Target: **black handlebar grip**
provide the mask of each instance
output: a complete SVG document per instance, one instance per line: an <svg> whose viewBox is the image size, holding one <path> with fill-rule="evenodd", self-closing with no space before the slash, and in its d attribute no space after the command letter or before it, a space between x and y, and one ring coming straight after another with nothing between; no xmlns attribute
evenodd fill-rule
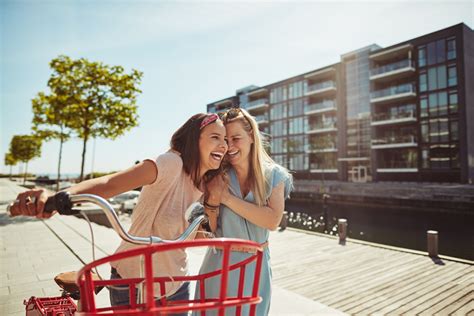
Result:
<svg viewBox="0 0 474 316"><path fill-rule="evenodd" d="M59 214L64 215L75 215L79 213L79 211L77 210L73 210L72 207L72 203L69 196L69 194L70 193L61 191L47 199L44 209L44 212L48 213L52 213L55 209Z"/></svg>

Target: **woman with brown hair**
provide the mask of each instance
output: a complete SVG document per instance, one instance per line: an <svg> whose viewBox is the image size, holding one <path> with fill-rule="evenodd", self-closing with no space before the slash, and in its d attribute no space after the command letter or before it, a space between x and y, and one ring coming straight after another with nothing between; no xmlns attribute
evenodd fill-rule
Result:
<svg viewBox="0 0 474 316"><path fill-rule="evenodd" d="M203 193L204 182L219 172L222 160L228 148L225 139L225 126L216 114L195 114L173 134L170 144L170 150L160 155L155 159L147 159L126 170L102 177L82 182L67 189L70 194L94 194L105 198L109 198L137 187L144 186L132 216L132 223L129 233L136 236L147 237L151 235L158 236L164 239L174 239L183 233L188 224L185 219L184 213L190 204L200 199ZM10 208L11 215L26 215L47 218L50 214L43 213L44 204L48 197L55 193L42 189L27 191L18 195L18 202ZM187 275L187 255L183 249L156 254L153 258L153 270L156 276ZM112 263L112 279L139 277L139 258L131 258ZM166 285L166 295L168 300L180 300L189 298L189 283L173 282ZM124 288L115 287L110 290L111 306L130 304L128 286ZM123 241L115 252L121 252L138 246ZM157 285L154 293L160 293Z"/></svg>

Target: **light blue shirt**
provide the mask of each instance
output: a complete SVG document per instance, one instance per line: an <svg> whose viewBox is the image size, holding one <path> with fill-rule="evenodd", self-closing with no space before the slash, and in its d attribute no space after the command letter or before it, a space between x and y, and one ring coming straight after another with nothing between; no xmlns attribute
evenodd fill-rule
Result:
<svg viewBox="0 0 474 316"><path fill-rule="evenodd" d="M216 237L236 238L254 241L261 244L268 241L269 234L269 230L256 225L242 217L224 205L221 205L220 208L216 233ZM257 315L268 315L270 306L271 294L271 281L270 252L267 246L264 251L259 288L259 295L264 300L257 307ZM287 171L278 165L274 165L267 173L267 182L269 186L266 199L270 197L273 188L284 181L284 197L287 198L292 188L292 178ZM221 268L223 251L210 248L207 252L204 258L200 273L201 274L217 270ZM243 198L235 171L232 167L228 172L230 179L231 192L239 198L251 203L256 203L253 194L251 191ZM218 298L220 290L220 277L218 276L206 280L205 285L206 298ZM255 261L247 266L245 273L244 296L250 296L252 292ZM227 295L236 297L239 280L239 269L229 272ZM232 252L230 256L230 264L239 262L251 256L251 254L240 252ZM242 315L249 315L249 306L242 307ZM228 308L225 315L235 315L235 308ZM200 298L199 286L197 285L195 295L196 299ZM212 315L217 314L216 310L210 312L206 311L206 315Z"/></svg>

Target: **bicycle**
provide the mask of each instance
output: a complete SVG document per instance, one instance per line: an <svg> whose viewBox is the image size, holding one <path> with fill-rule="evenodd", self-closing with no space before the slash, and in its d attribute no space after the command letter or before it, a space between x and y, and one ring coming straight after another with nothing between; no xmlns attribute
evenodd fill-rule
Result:
<svg viewBox="0 0 474 316"><path fill-rule="evenodd" d="M187 240L196 233L199 227L206 224L207 220L203 206L196 202L185 212L190 225L176 240L165 240L156 236L140 237L129 235L122 226L115 211L109 203L101 197L89 194L70 195L66 192L60 192L46 200L44 212L51 212L56 209L60 215L76 215L80 213L78 209L73 209L73 205L90 202L100 207L108 219L112 227L122 239L128 242L148 246L132 249L89 262L80 271L61 274L55 277L55 281L63 289L63 295L59 297L45 297L41 298L33 297L24 301L27 316L40 315L73 315L82 316L103 315L113 313L119 315L139 314L144 315L165 315L171 313L180 313L194 311L199 311L203 316L207 310L219 310L218 315L224 315L226 308L235 307L237 316L241 314L242 306L250 305L250 315L255 315L256 305L263 300L258 294L259 282L262 263L263 249L258 243L246 240L223 238ZM152 255L161 252L196 247L216 247L223 250L223 260L221 269L203 274L181 276L153 277ZM93 272L99 266L115 261L136 256L143 258L139 278L105 280ZM135 297L138 290L138 302L132 299L129 305L114 306L97 308L95 300L95 296L102 288L127 284L130 298ZM172 301L167 301L165 287L168 282L194 282L198 284L203 297L196 300L192 299ZM205 280L219 275L221 280L219 298L205 298ZM229 271L240 269L239 278L238 293L236 297L227 296L228 275ZM246 267L255 261L254 279L251 296L243 294ZM231 264L230 259L231 247L245 247L253 252L247 259ZM159 298L160 306L156 306L155 284L159 284L160 293ZM72 298L78 301L77 306Z"/></svg>

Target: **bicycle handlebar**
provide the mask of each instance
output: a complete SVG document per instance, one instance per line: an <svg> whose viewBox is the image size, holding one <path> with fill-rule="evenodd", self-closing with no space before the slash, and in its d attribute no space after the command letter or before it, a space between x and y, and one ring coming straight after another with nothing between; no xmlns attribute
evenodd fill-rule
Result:
<svg viewBox="0 0 474 316"><path fill-rule="evenodd" d="M195 218L184 232L176 240L168 240L162 239L156 236L143 237L133 236L127 233L121 224L115 211L109 203L108 201L101 197L91 194L83 194L71 195L67 192L62 191L51 197L49 197L45 205L44 212L50 213L56 210L62 215L75 215L81 212L78 210L72 209L73 204L89 202L99 206L106 216L113 228L123 240L135 244L142 244L165 243L180 242L186 240L199 226L202 222L206 220L205 215L200 215Z"/></svg>

